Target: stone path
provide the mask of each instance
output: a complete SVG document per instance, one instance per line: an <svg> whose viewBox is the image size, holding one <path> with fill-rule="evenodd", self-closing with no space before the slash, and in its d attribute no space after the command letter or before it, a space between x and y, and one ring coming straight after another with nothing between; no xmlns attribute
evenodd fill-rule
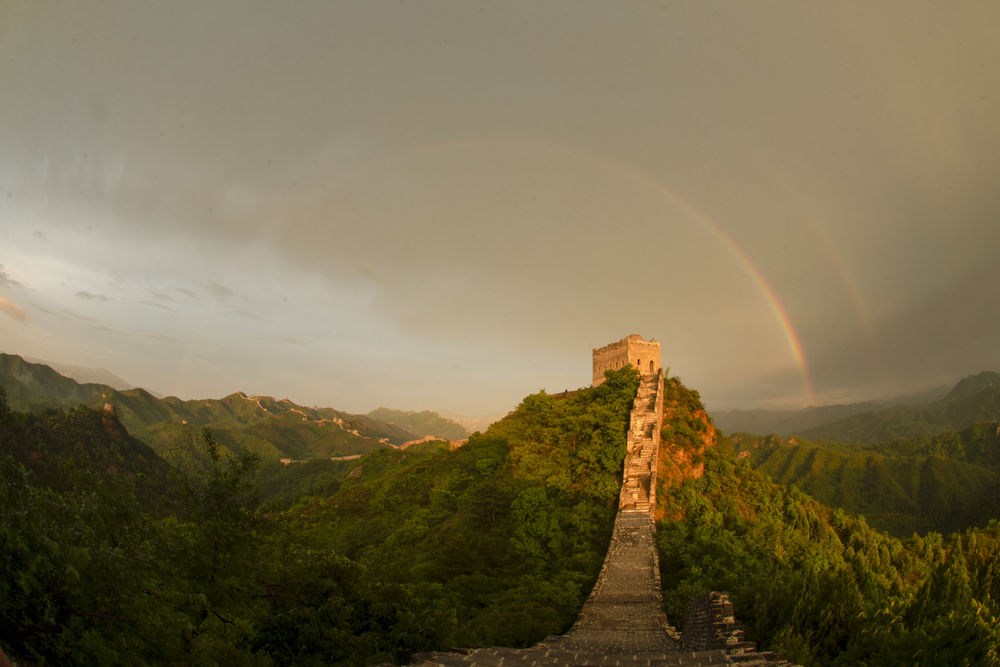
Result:
<svg viewBox="0 0 1000 667"><path fill-rule="evenodd" d="M413 664L425 666L478 665L688 665L742 664L747 665L788 665L778 655L767 653L756 653L746 644L733 645L734 652L715 647L708 649L707 642L699 643L707 650L693 650L668 622L663 612L657 551L655 547L652 511L655 506L656 460L662 416L663 378L658 374L643 377L632 411L623 485L612 538L600 575L575 624L566 635L549 637L529 649L494 647L413 655ZM701 627L696 632L699 638L711 634ZM713 621L706 618L703 625Z"/></svg>
<svg viewBox="0 0 1000 667"><path fill-rule="evenodd" d="M651 514L655 506L655 478L663 410L663 381L662 374L643 376L634 401L627 438L628 449L624 465L623 483L620 495L619 506L620 511L638 510Z"/></svg>

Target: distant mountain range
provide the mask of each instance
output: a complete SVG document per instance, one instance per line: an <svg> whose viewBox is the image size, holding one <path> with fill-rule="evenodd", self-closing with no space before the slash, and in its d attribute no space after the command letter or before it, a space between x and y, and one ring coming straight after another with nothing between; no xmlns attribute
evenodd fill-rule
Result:
<svg viewBox="0 0 1000 667"><path fill-rule="evenodd" d="M865 515L873 526L901 537L931 529L945 532L982 524L1000 514L1000 373L984 372L964 378L942 396L921 403L878 408L875 404L818 407L796 412L722 413L715 418L719 426L781 426L785 433L765 435L762 428L757 436L745 431L732 433L730 439L740 454L755 468L783 484L795 484L825 504Z"/></svg>
<svg viewBox="0 0 1000 667"><path fill-rule="evenodd" d="M395 424L413 433L418 434L437 437L448 440L460 440L468 437L468 432L459 424L449 419L444 418L435 412L428 411L416 412L408 412L381 407L368 413L368 416L390 424Z"/></svg>
<svg viewBox="0 0 1000 667"><path fill-rule="evenodd" d="M811 441L800 437L758 436L743 433L731 435L730 440L743 457L748 457L751 465L781 484L795 484L824 504L864 515L873 526L901 537L933 530L948 532L983 523L1000 515L1000 422L981 422L957 431L950 431L919 439L904 439L877 445L852 445L829 441Z"/></svg>
<svg viewBox="0 0 1000 667"><path fill-rule="evenodd" d="M1000 421L1000 373L987 371L964 378L950 390L944 388L893 400L813 407L793 411L739 410L712 412L716 426L729 433L775 434L787 437L797 435L816 440L834 440L842 442L873 443L902 438L916 438L964 428L976 421Z"/></svg>
<svg viewBox="0 0 1000 667"><path fill-rule="evenodd" d="M442 410L441 414L444 418L448 419L462 426L470 434L477 431L484 432L494 423L500 421L507 413L482 416L470 416Z"/></svg>
<svg viewBox="0 0 1000 667"><path fill-rule="evenodd" d="M874 443L885 442L899 438L916 438L933 435L950 430L958 430L977 422L1000 420L1000 373L983 372L963 379L945 397L921 405L905 406L888 409L862 412L803 431L799 434L807 438L839 440L843 442Z"/></svg>
<svg viewBox="0 0 1000 667"><path fill-rule="evenodd" d="M363 454L382 447L399 446L409 441L448 430L459 437L466 437L463 428L432 413L407 413L387 411L393 415L418 415L410 420L412 430L371 416L350 414L333 409L301 406L288 400L237 392L219 399L184 400L174 397L159 398L141 388L122 390L100 383L80 383L43 364L31 363L16 355L0 354L0 387L4 388L11 409L36 411L84 405L113 412L130 433L176 465L196 465L204 427L209 427L221 447L236 453L253 452L265 458L297 460Z"/></svg>
<svg viewBox="0 0 1000 667"><path fill-rule="evenodd" d="M47 365L61 374L83 384L90 383L107 385L118 390L128 390L135 386L104 368L94 368L76 365L60 363L36 358L24 357L24 361L37 364ZM155 395L160 396L151 391Z"/></svg>

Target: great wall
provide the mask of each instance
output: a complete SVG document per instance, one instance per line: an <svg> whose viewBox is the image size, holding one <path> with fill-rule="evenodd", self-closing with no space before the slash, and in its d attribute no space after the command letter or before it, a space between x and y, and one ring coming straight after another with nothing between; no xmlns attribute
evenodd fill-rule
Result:
<svg viewBox="0 0 1000 667"><path fill-rule="evenodd" d="M709 665L732 664L763 666L790 665L778 653L758 652L752 643L745 641L741 625L734 617L732 604L725 593L709 592L691 600L683 633L672 627L663 611L658 558L654 540L654 522L657 464L663 415L664 380L658 343L633 334L615 343L593 350L593 386L604 381L604 371L630 365L640 369L641 379L631 414L619 507L603 568L574 625L565 635L551 636L527 649L494 647L415 654L411 663L422 667L461 665Z"/></svg>

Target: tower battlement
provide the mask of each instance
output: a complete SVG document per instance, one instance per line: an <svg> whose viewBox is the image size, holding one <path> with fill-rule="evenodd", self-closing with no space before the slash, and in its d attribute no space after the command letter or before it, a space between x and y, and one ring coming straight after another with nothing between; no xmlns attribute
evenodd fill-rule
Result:
<svg viewBox="0 0 1000 667"><path fill-rule="evenodd" d="M593 350L593 386L598 386L604 382L604 371L609 370L616 370L628 365L632 365L643 375L655 374L661 370L660 343L654 340L645 341L639 334L632 334L620 340Z"/></svg>

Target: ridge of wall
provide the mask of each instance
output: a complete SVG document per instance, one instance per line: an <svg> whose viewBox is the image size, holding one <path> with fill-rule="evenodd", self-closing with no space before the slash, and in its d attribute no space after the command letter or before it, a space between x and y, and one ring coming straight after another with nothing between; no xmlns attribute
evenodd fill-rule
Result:
<svg viewBox="0 0 1000 667"><path fill-rule="evenodd" d="M663 609L659 563L655 539L656 475L663 415L664 377L660 368L654 373L642 375L631 412L622 484L612 537L600 574L571 629L565 635L551 636L527 649L493 647L414 654L413 665L446 667L456 665L569 665L594 664L694 665L741 664L746 666L788 666L778 653L757 653L753 644L743 640L742 628L733 617L732 606L726 594L712 593L693 599L683 636L670 625Z"/></svg>
<svg viewBox="0 0 1000 667"><path fill-rule="evenodd" d="M664 379L661 370L654 375L643 376L634 401L627 436L627 452L624 466L622 487L619 499L619 510L640 510L651 514L655 511L656 474L663 414Z"/></svg>

